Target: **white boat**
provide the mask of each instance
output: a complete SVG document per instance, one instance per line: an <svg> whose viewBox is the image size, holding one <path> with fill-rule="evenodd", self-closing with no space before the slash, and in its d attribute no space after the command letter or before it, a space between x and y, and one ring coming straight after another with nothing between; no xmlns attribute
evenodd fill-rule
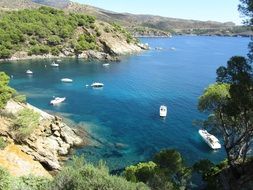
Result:
<svg viewBox="0 0 253 190"><path fill-rule="evenodd" d="M59 64L58 64L54 62L50 65L53 67L59 67Z"/></svg>
<svg viewBox="0 0 253 190"><path fill-rule="evenodd" d="M56 97L56 98L50 101L50 104L55 105L60 103L64 101L65 101L66 98L65 97L61 98L60 97Z"/></svg>
<svg viewBox="0 0 253 190"><path fill-rule="evenodd" d="M28 70L27 69L26 74L32 74L34 73L30 70Z"/></svg>
<svg viewBox="0 0 253 190"><path fill-rule="evenodd" d="M110 65L109 63L106 63L102 65L106 67Z"/></svg>
<svg viewBox="0 0 253 190"><path fill-rule="evenodd" d="M165 105L161 105L160 108L160 117L166 117L167 115L167 107Z"/></svg>
<svg viewBox="0 0 253 190"><path fill-rule="evenodd" d="M55 60L58 62L59 62L63 61L60 59Z"/></svg>
<svg viewBox="0 0 253 190"><path fill-rule="evenodd" d="M62 78L61 81L64 82L69 83L73 82L73 80L68 78Z"/></svg>
<svg viewBox="0 0 253 190"><path fill-rule="evenodd" d="M221 147L221 145L218 139L213 135L209 133L205 130L204 129L200 129L199 132L200 135L207 144L213 149L220 149Z"/></svg>
<svg viewBox="0 0 253 190"><path fill-rule="evenodd" d="M91 87L96 88L100 88L104 86L104 84L103 83L95 82L91 84Z"/></svg>

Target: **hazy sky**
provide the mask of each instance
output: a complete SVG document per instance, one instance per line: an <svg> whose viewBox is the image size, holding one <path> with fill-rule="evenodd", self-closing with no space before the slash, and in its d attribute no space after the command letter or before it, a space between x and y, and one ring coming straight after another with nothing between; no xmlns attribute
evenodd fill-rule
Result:
<svg viewBox="0 0 253 190"><path fill-rule="evenodd" d="M200 20L206 21L208 20L224 22L231 21L235 22L237 24L241 24L242 19L237 9L240 0L71 0L77 2L87 4L99 7L105 9L118 12L125 12L139 14L148 14L159 15L169 17Z"/></svg>

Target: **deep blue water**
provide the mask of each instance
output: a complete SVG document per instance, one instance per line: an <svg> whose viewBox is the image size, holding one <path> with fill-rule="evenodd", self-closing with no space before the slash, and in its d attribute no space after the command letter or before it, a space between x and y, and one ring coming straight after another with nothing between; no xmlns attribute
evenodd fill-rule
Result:
<svg viewBox="0 0 253 190"><path fill-rule="evenodd" d="M120 63L111 63L108 68L103 67L101 62L65 59L61 62L59 68L50 67L51 60L40 60L0 63L0 69L13 76L10 85L28 96L28 102L42 109L57 112L86 128L96 141L92 142L91 146L79 149L76 154L84 154L88 160L95 161L102 159L106 161L111 169L119 169L125 166L144 160L150 159L154 153L164 148L176 148L182 153L186 161L190 164L200 159L208 158L215 162L222 160L225 155L224 150L212 151L201 139L198 134L198 128L192 125L193 120L200 119L206 116L197 111L197 101L203 90L209 84L215 81L216 70L219 66L224 65L232 55L246 55L249 38L211 37L200 37L181 36L170 38L144 38L140 40L148 44L152 47L162 47L162 50L152 50L139 54L124 57ZM67 96L66 100L61 106L50 106L49 102L53 96ZM159 108L160 104L166 104L168 108L168 115L166 119L159 118ZM104 89L97 90L84 86L95 81L105 83ZM60 79L65 77L71 78L75 81L71 84L61 83ZM30 68L35 74L29 78L24 72Z"/></svg>

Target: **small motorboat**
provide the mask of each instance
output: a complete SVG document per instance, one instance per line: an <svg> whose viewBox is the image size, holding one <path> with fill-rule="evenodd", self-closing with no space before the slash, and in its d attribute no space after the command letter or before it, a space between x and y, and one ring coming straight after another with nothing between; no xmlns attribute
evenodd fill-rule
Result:
<svg viewBox="0 0 253 190"><path fill-rule="evenodd" d="M27 69L26 74L32 74L34 73L30 70L28 70Z"/></svg>
<svg viewBox="0 0 253 190"><path fill-rule="evenodd" d="M167 107L165 105L161 105L160 108L160 117L166 117L167 115Z"/></svg>
<svg viewBox="0 0 253 190"><path fill-rule="evenodd" d="M217 150L215 149L220 149L221 147L221 145L218 139L213 135L209 133L205 130L203 129L201 129L198 131L200 135L203 139L212 149Z"/></svg>
<svg viewBox="0 0 253 190"><path fill-rule="evenodd" d="M84 86L89 87L89 85L87 84Z"/></svg>
<svg viewBox="0 0 253 190"><path fill-rule="evenodd" d="M157 47L154 49L158 50L162 50L164 48L160 47Z"/></svg>
<svg viewBox="0 0 253 190"><path fill-rule="evenodd" d="M54 62L50 65L53 67L59 67L59 64L58 64Z"/></svg>
<svg viewBox="0 0 253 190"><path fill-rule="evenodd" d="M102 64L104 65L102 66L106 67L110 65L109 63Z"/></svg>
<svg viewBox="0 0 253 190"><path fill-rule="evenodd" d="M65 101L66 98L65 97L59 98L61 97L57 97L49 102L51 103L49 104L55 105L61 103L61 102Z"/></svg>
<svg viewBox="0 0 253 190"><path fill-rule="evenodd" d="M96 88L101 88L105 85L103 83L95 82L91 84L91 87Z"/></svg>
<svg viewBox="0 0 253 190"><path fill-rule="evenodd" d="M73 80L68 78L62 78L61 80L62 82L69 83L73 82Z"/></svg>
<svg viewBox="0 0 253 190"><path fill-rule="evenodd" d="M58 62L59 62L63 61L60 59L55 60Z"/></svg>

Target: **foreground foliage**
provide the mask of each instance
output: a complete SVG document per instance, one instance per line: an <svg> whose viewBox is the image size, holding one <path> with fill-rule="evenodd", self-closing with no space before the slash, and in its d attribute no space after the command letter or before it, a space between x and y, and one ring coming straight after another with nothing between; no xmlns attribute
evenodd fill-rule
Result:
<svg viewBox="0 0 253 190"><path fill-rule="evenodd" d="M110 175L107 168L104 164L100 163L100 165L96 167L90 164L86 163L82 157L74 157L72 161L57 174L55 178L51 180L41 177L30 176L22 177L13 177L4 169L0 168L0 189L7 190L70 190L96 190L100 189L107 190L148 190L148 187L142 183L135 183L129 182L122 177Z"/></svg>
<svg viewBox="0 0 253 190"><path fill-rule="evenodd" d="M222 135L229 165L234 169L235 175L240 175L238 174L244 171L239 170L238 166L244 163L251 146L253 139L253 75L251 66L249 65L244 57L234 56L228 62L226 67L223 66L217 69L217 83L209 86L204 92L199 101L199 110L203 112L211 112L211 114L204 123L204 126L215 130Z"/></svg>
<svg viewBox="0 0 253 190"><path fill-rule="evenodd" d="M125 170L124 174L127 180L135 182L143 182L150 186L152 190L153 189L186 189L189 184L189 180L191 176L191 169L185 166L181 155L178 151L174 150L162 150L154 156L153 161L148 162L140 163L136 165L127 167Z"/></svg>
<svg viewBox="0 0 253 190"><path fill-rule="evenodd" d="M107 190L113 189L114 190L122 190L120 189L129 190L142 190L149 189L147 186L141 183L134 183L126 181L124 178L116 176L110 175L108 169L102 162L96 167L90 164L86 163L82 157L80 158L74 157L69 166L65 167L56 177L53 183L52 188L56 190L62 190L66 189L81 190L85 189L90 190L102 189Z"/></svg>

